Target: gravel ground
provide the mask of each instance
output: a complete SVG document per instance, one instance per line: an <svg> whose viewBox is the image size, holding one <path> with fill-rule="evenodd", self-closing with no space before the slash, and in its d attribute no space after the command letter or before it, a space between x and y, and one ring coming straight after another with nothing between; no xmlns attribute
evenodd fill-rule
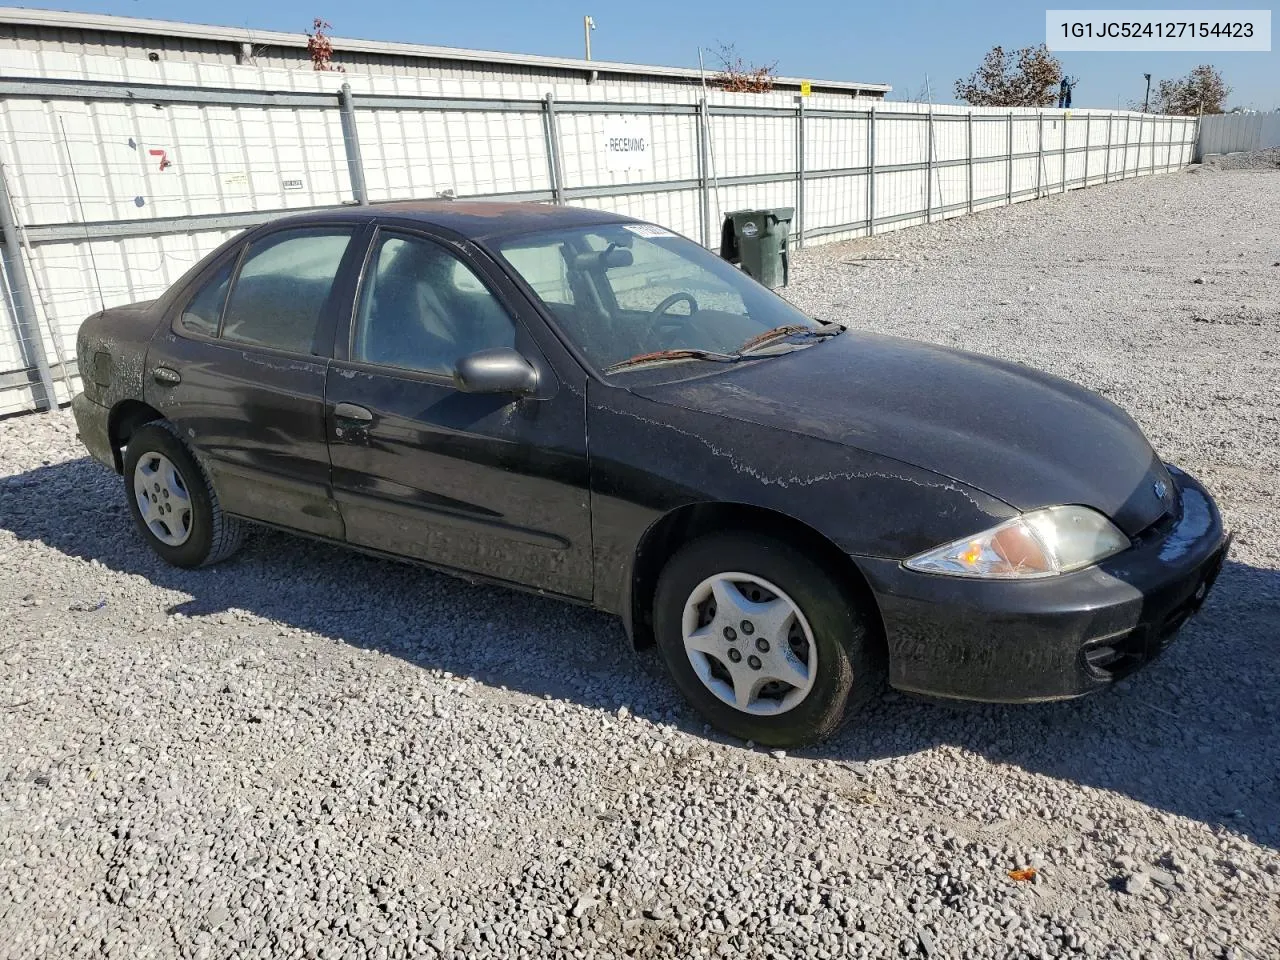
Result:
<svg viewBox="0 0 1280 960"><path fill-rule="evenodd" d="M1280 169L1280 148L1271 148L1263 150L1210 156L1200 164L1188 168L1188 172L1213 172L1233 170L1263 170Z"/></svg>
<svg viewBox="0 0 1280 960"><path fill-rule="evenodd" d="M825 746L790 757L712 736L674 696L653 654L631 655L616 622L598 614L262 532L229 564L193 573L164 567L131 530L119 480L83 457L66 413L0 421L0 957L999 957L1280 957L1280 629L1280 520L1273 486L1280 457L1280 175L1242 172L1145 178L884 237L799 253L790 296L823 316L1020 360L1084 382L1128 407L1161 450L1212 486L1237 534L1234 554L1205 610L1161 661L1103 696L1038 707L947 707L890 694Z"/></svg>

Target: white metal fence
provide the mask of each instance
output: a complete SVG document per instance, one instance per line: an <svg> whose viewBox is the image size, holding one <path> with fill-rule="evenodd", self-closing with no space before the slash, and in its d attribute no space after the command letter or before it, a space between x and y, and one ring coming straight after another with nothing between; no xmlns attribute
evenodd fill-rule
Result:
<svg viewBox="0 0 1280 960"><path fill-rule="evenodd" d="M1208 115L1201 119L1196 152L1197 161L1207 156L1257 150L1280 146L1280 112Z"/></svg>
<svg viewBox="0 0 1280 960"><path fill-rule="evenodd" d="M77 387L73 343L81 319L100 307L154 298L203 255L236 231L288 211L444 194L545 201L599 207L652 220L714 247L725 211L753 207L795 206L794 237L801 244L867 235L1096 184L1176 169L1192 159L1194 119L1099 111L993 110L817 97L689 92L655 104L611 88L606 102L592 87L496 81L482 84L400 77L361 77L101 58L69 58L61 76L49 53L36 62L13 62L28 54L4 50L0 55L0 148L5 267L0 342L0 415L66 401ZM621 121L646 142L646 159L640 167L618 165L607 148Z"/></svg>

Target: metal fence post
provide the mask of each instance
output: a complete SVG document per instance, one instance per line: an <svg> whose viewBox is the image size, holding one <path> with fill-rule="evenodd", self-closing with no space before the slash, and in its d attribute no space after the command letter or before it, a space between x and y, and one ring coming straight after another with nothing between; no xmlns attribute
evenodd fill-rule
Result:
<svg viewBox="0 0 1280 960"><path fill-rule="evenodd" d="M38 389L34 390L37 410L51 411L56 408L56 396L23 258L17 224L13 213L4 165L0 164L0 227L3 231L6 276L13 296L14 316L17 329L20 351L25 365L36 369L39 381Z"/></svg>
<svg viewBox="0 0 1280 960"><path fill-rule="evenodd" d="M557 119L553 93L547 93L544 98L544 130L546 145L549 177L553 202L558 204L563 201L563 188Z"/></svg>
<svg viewBox="0 0 1280 960"><path fill-rule="evenodd" d="M797 97L797 126L796 130L797 140L797 195L796 218L796 232L797 248L804 248L805 210L805 102L803 97Z"/></svg>
<svg viewBox="0 0 1280 960"><path fill-rule="evenodd" d="M360 206L369 204L360 146L356 124L351 88L349 83L344 82L339 93L341 125L353 197Z"/></svg>
<svg viewBox="0 0 1280 960"><path fill-rule="evenodd" d="M1109 113L1107 121L1107 131L1106 150L1104 156L1104 184L1110 183L1110 171L1112 147L1112 123L1113 117Z"/></svg>
<svg viewBox="0 0 1280 960"><path fill-rule="evenodd" d="M1069 118L1064 112L1063 119L1061 154L1061 191L1064 195L1068 190L1067 182L1067 138L1069 123Z"/></svg>
<svg viewBox="0 0 1280 960"><path fill-rule="evenodd" d="M1137 146L1135 162L1135 178L1140 177L1142 169L1141 160L1141 151L1145 137L1146 121L1145 116L1139 117L1139 126Z"/></svg>
<svg viewBox="0 0 1280 960"><path fill-rule="evenodd" d="M1145 134L1145 118L1140 116L1139 121L1138 141L1136 145L1134 178L1138 178L1141 173L1141 150L1143 138Z"/></svg>
<svg viewBox="0 0 1280 960"><path fill-rule="evenodd" d="M1151 124L1151 145L1149 165L1149 174L1154 175L1156 169L1155 156L1156 136L1158 124L1158 120L1153 118Z"/></svg>
<svg viewBox="0 0 1280 960"><path fill-rule="evenodd" d="M926 140L926 180L925 205L926 223L930 223L932 219L933 197L933 146L934 136L932 104L930 103L928 108L927 117Z"/></svg>
<svg viewBox="0 0 1280 960"><path fill-rule="evenodd" d="M1147 128L1152 126L1151 139L1151 156L1147 161L1148 170L1156 160L1156 132L1152 124L1147 122L1146 116L1142 117L1142 130L1138 134L1138 141L1141 142L1147 139ZM1138 172L1142 174L1142 147L1138 146Z"/></svg>
<svg viewBox="0 0 1280 960"><path fill-rule="evenodd" d="M876 173L876 110L874 106L869 109L868 132L867 164L868 170L867 195L867 230L868 236L874 235L876 193L875 189Z"/></svg>
<svg viewBox="0 0 1280 960"><path fill-rule="evenodd" d="M710 218L710 200L708 182L708 168L707 141L709 136L708 121L708 106L706 98L702 97L699 101L698 120L698 174L701 214L701 235L703 247L708 247L711 233Z"/></svg>
<svg viewBox="0 0 1280 960"><path fill-rule="evenodd" d="M1121 180L1127 179L1128 167L1128 158L1130 138L1130 129L1131 117L1126 113L1125 122L1125 135L1122 154L1122 161Z"/></svg>
<svg viewBox="0 0 1280 960"><path fill-rule="evenodd" d="M1147 130L1149 126L1148 118L1144 115L1140 122L1139 137L1139 144L1136 162L1136 176L1141 176L1143 168L1141 164L1141 148L1146 145Z"/></svg>
<svg viewBox="0 0 1280 960"><path fill-rule="evenodd" d="M1143 169L1141 162L1141 150L1145 143L1147 124L1147 119L1145 116L1140 119L1139 127L1137 156L1135 162L1135 178L1140 177Z"/></svg>
<svg viewBox="0 0 1280 960"><path fill-rule="evenodd" d="M1013 181L1014 148L1013 141L1013 114L1011 110L1007 117L1007 158L1006 181L1006 205L1012 205L1013 193L1012 185Z"/></svg>
<svg viewBox="0 0 1280 960"><path fill-rule="evenodd" d="M1037 149L1036 172L1036 200L1041 198L1043 159L1043 111L1038 111L1037 118L1038 145Z"/></svg>
<svg viewBox="0 0 1280 960"><path fill-rule="evenodd" d="M966 129L967 149L966 153L967 163L967 191L966 212L972 215L974 200L974 157L973 134L973 115L971 111L966 113Z"/></svg>
<svg viewBox="0 0 1280 960"><path fill-rule="evenodd" d="M1086 141L1084 155L1084 178L1083 185L1086 189L1089 185L1089 174L1090 158L1092 150L1091 135L1091 113L1086 116Z"/></svg>

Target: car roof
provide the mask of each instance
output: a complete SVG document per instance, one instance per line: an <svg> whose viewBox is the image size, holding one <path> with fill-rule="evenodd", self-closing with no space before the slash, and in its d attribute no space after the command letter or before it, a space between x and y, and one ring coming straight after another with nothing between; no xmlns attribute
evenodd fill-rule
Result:
<svg viewBox="0 0 1280 960"><path fill-rule="evenodd" d="M534 202L415 200L380 203L367 206L348 206L340 209L318 210L272 223L302 225L311 222L331 222L335 219L367 220L371 217L401 221L414 221L443 228L474 240L521 234L541 230L615 223L635 223L635 219L598 210Z"/></svg>

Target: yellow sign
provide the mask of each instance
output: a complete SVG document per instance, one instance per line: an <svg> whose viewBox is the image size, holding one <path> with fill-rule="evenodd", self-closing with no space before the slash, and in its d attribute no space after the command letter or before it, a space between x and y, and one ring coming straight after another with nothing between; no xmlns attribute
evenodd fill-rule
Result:
<svg viewBox="0 0 1280 960"><path fill-rule="evenodd" d="M811 82L807 80L802 80L800 84L800 96L807 97L811 95Z"/></svg>

